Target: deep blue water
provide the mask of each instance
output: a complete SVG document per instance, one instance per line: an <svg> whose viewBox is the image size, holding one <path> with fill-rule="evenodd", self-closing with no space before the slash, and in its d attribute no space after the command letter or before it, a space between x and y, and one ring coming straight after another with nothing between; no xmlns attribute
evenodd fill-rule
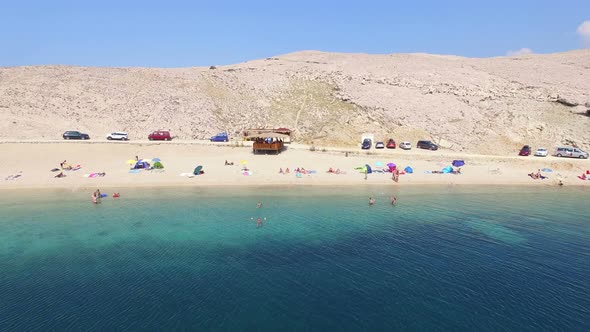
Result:
<svg viewBox="0 0 590 332"><path fill-rule="evenodd" d="M590 193L589 189L551 188L520 188L427 187L394 189L384 187L317 189L288 188L244 189L123 190L121 199L106 198L100 206L90 204L89 193L64 191L38 192L3 192L0 204L0 330L58 330L335 331L433 331L442 330L465 331L590 331ZM251 218L266 217L268 222L259 229ZM368 208L368 195L375 195L377 204ZM391 193L399 197L394 208L389 203ZM256 210L258 199L265 204Z"/></svg>

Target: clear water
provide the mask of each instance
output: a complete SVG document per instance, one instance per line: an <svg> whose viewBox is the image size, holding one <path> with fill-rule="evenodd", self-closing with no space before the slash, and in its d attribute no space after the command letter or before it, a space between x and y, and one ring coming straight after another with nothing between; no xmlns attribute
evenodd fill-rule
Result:
<svg viewBox="0 0 590 332"><path fill-rule="evenodd" d="M590 192L586 189L555 188L547 189L428 187L402 189L380 188L346 188L322 189L292 187L256 189L202 189L123 191L120 199L107 198L99 206L91 205L88 193L62 191L40 192L3 192L0 207L0 330L101 330L292 331L312 330L327 331L449 330L590 331ZM266 217L268 222L259 229L251 218ZM390 194L398 195L398 204L393 208L389 202ZM368 195L376 195L377 205L368 207ZM265 204L260 210L255 207L259 199Z"/></svg>

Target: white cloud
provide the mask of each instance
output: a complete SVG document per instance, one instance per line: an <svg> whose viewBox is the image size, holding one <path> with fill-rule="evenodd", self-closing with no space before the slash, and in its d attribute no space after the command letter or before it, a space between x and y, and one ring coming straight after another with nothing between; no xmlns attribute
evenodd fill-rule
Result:
<svg viewBox="0 0 590 332"><path fill-rule="evenodd" d="M582 22L577 29L577 34L581 37L583 42L586 46L590 47L590 20L585 20L587 21Z"/></svg>
<svg viewBox="0 0 590 332"><path fill-rule="evenodd" d="M519 56L531 54L535 53L529 48L521 48L521 49L513 51L508 51L506 55L509 56Z"/></svg>

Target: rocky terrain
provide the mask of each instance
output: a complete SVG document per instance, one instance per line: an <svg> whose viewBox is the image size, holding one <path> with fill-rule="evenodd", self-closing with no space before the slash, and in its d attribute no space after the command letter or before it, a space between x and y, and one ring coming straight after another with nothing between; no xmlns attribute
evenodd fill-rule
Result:
<svg viewBox="0 0 590 332"><path fill-rule="evenodd" d="M224 130L236 137L243 129L255 127L287 127L294 130L294 140L319 146L358 146L361 133L371 132L379 139L393 138L397 141L431 139L447 150L487 154L511 153L525 143L550 148L562 144L574 145L590 150L590 118L585 113L590 107L590 49L556 54L477 59L423 54L397 54L385 55L345 54L305 51L232 65L173 69L139 68L107 68L56 66L36 66L0 68L0 139L60 139L64 130L80 130L102 140L110 131L128 131L131 139L143 139L154 129L170 129L178 139L202 139Z"/></svg>

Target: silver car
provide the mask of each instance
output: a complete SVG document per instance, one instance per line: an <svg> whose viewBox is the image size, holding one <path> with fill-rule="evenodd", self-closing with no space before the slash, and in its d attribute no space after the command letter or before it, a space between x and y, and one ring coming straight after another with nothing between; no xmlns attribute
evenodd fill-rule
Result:
<svg viewBox="0 0 590 332"><path fill-rule="evenodd" d="M568 146L564 147L557 147L553 155L559 157L565 157L587 159L588 157L588 153L580 149L572 147L566 147Z"/></svg>

